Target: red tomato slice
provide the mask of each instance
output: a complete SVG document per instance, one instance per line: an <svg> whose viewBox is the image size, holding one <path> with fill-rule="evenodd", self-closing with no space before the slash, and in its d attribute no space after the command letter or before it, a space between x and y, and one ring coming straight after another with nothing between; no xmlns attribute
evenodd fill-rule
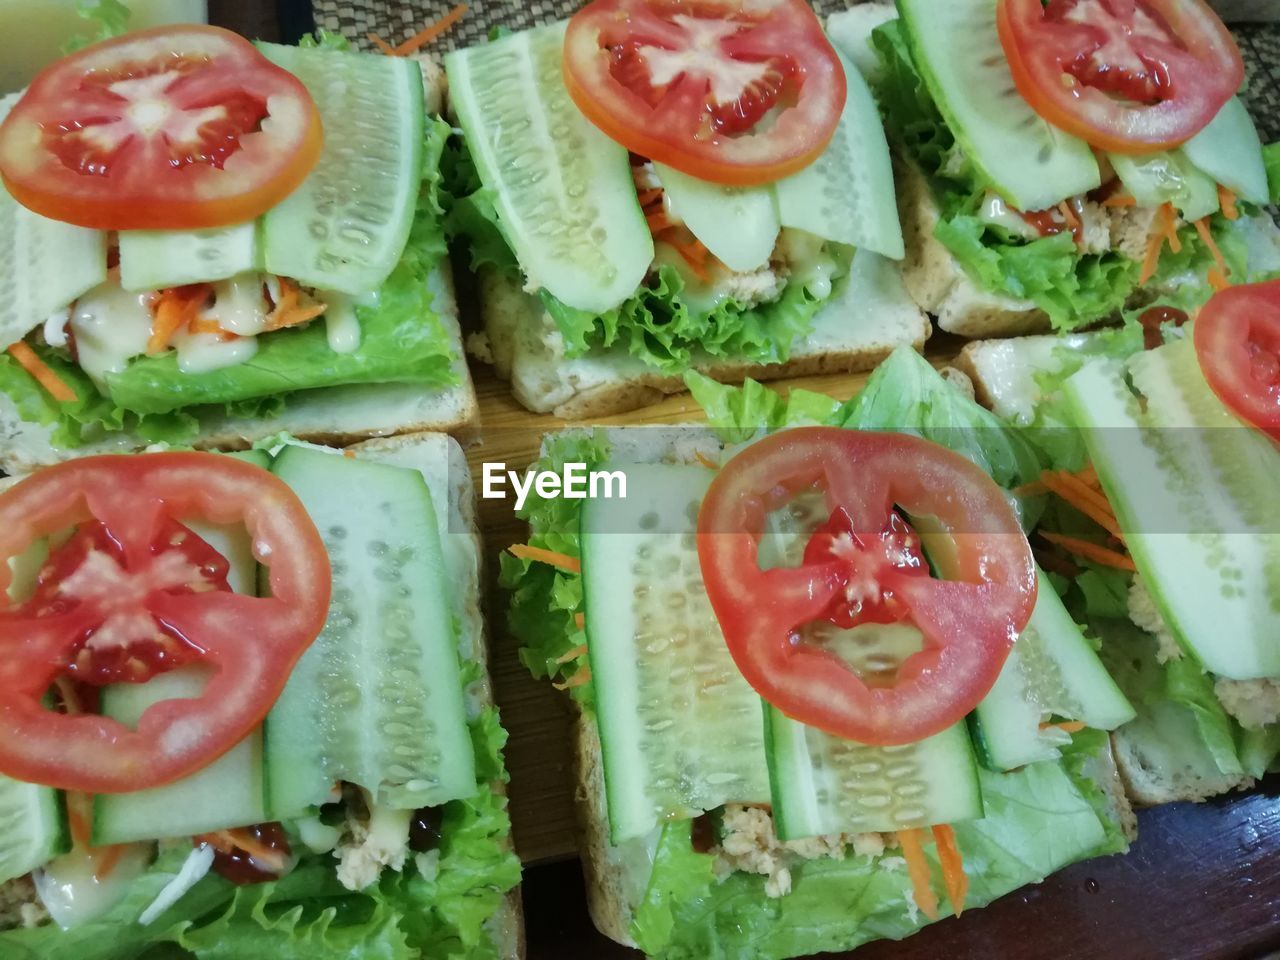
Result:
<svg viewBox="0 0 1280 960"><path fill-rule="evenodd" d="M998 31L1019 91L1042 118L1102 149L1125 153L1150 153L1185 142L1205 127L1243 83L1244 71L1240 51L1227 28L1204 0L1048 0L998 0Z"/></svg>
<svg viewBox="0 0 1280 960"><path fill-rule="evenodd" d="M698 543L703 579L735 662L752 687L786 715L840 737L874 745L906 744L940 732L961 719L988 693L1035 604L1037 585L1031 548L1002 490L980 469L956 453L916 437L827 428L784 430L746 448L726 465L711 486L698 518ZM869 683L833 653L801 638L802 627L827 622L842 626L895 620L910 622L924 634L924 649L904 660L891 686ZM800 567L761 570L757 557L768 514L816 484L834 518L814 535ZM924 569L918 540L894 509L928 522L931 558L953 579L936 580Z"/></svg>
<svg viewBox="0 0 1280 960"><path fill-rule="evenodd" d="M1199 312L1194 325L1194 342L1201 369L1214 393L1237 416L1280 441L1280 280L1263 283L1233 286L1216 294Z"/></svg>
<svg viewBox="0 0 1280 960"><path fill-rule="evenodd" d="M810 164L824 151L836 128L847 96L844 70L811 8L802 0L726 0L689 4L671 0L594 0L571 19L565 38L563 67L566 85L576 104L596 126L632 152L705 180L736 185L753 185L775 181Z"/></svg>
<svg viewBox="0 0 1280 960"><path fill-rule="evenodd" d="M301 502L282 481L256 466L215 454L168 453L87 458L42 470L0 495L0 598L9 585L9 561L40 540L78 526L80 532L56 554L31 601L0 608L0 772L22 780L89 793L128 792L172 782L212 763L259 724L281 693L294 664L323 628L329 605L331 573L323 542ZM118 649L155 649L160 637L174 639L177 662L198 661L216 669L200 698L161 701L146 710L134 731L104 715L51 713L41 701L53 683L66 673L110 675ZM202 518L218 524L244 523L253 539L255 556L269 566L270 596L261 599L224 590L226 566L209 558L207 545L175 542L174 518ZM87 648L92 656L81 668L80 654Z"/></svg>
<svg viewBox="0 0 1280 960"><path fill-rule="evenodd" d="M141 31L96 44L51 65L36 78L0 128L0 171L6 188L19 203L46 217L97 229L199 229L250 221L279 203L302 183L319 158L323 137L318 110L302 82L261 55L248 41L220 28L193 25Z"/></svg>

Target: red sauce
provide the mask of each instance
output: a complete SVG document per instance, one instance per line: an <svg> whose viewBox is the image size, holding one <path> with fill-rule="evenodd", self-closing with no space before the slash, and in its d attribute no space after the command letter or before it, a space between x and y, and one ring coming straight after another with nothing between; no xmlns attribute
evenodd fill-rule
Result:
<svg viewBox="0 0 1280 960"><path fill-rule="evenodd" d="M278 823L267 823L237 830L195 837L195 844L209 843L216 849L212 869L233 884L244 885L272 881L282 876L291 856L291 849L283 827ZM234 836L247 833L256 849L271 851L271 862L265 862L234 843Z"/></svg>
<svg viewBox="0 0 1280 960"><path fill-rule="evenodd" d="M702 854L708 853L716 846L716 837L713 823L709 814L704 814L692 820L691 843L694 852Z"/></svg>
<svg viewBox="0 0 1280 960"><path fill-rule="evenodd" d="M1020 217L1042 236L1054 236L1069 229L1077 245L1082 247L1084 242L1083 227L1083 204L1079 196L1067 201L1075 215L1074 219L1069 225L1063 212L1058 208L1027 212L1023 211L1016 211Z"/></svg>
<svg viewBox="0 0 1280 960"><path fill-rule="evenodd" d="M410 824L409 846L412 851L419 853L428 852L439 847L442 836L443 808L423 808L415 812Z"/></svg>
<svg viewBox="0 0 1280 960"><path fill-rule="evenodd" d="M1143 329L1144 343L1144 349L1149 350L1156 349L1164 344L1164 339L1161 328L1165 323L1171 323L1178 328L1190 319L1186 312L1176 308L1161 306L1157 306L1148 309L1140 315L1139 321Z"/></svg>

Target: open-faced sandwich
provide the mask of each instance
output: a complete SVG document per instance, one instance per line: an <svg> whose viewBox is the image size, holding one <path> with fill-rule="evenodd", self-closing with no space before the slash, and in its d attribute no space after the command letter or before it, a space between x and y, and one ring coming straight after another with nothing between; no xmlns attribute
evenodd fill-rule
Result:
<svg viewBox="0 0 1280 960"><path fill-rule="evenodd" d="M577 734L589 893L595 923L610 937L661 958L765 960L849 949L871 939L905 937L945 911L976 908L1081 859L1125 850L1135 825L1105 734L1136 714L1057 592L1066 585L1038 568L1025 532L1043 509L1043 496L1014 497L1010 491L1038 479L1043 461L1023 438L940 377L917 353L903 346L873 374L863 393L846 405L798 390L785 400L752 382L740 390L693 376L690 385L719 432L691 428L572 431L547 437L540 469L578 461L627 476L627 499L540 500L528 509L533 538L504 558L503 580L514 591L511 621L533 673L558 679L580 707Z"/></svg>
<svg viewBox="0 0 1280 960"><path fill-rule="evenodd" d="M920 345L929 332L927 320L906 294L896 262L903 254L889 153L877 108L862 74L835 50L805 0L683 5L636 0L597 0L566 22L508 35L446 56L450 108L464 136L452 229L467 238L478 275L484 330L472 341L473 353L492 362L525 407L573 418L624 412L683 389L682 375L692 368L723 380L868 369L901 343Z"/></svg>
<svg viewBox="0 0 1280 960"><path fill-rule="evenodd" d="M1100 0L898 0L895 13L883 3L880 26L864 7L832 18L831 35L850 56L873 47L880 60L873 84L898 161L900 202L907 252L903 271L908 290L945 330L973 338L1089 327L1171 294L1197 306L1228 281L1238 283L1277 268L1280 235L1263 209L1270 196L1259 135L1239 96L1245 73L1235 40L1203 0L1146 0L1135 4Z"/></svg>
<svg viewBox="0 0 1280 960"><path fill-rule="evenodd" d="M502 749L506 737L491 698L478 596L478 547L469 482L457 444L441 433L363 442L343 452L282 440L275 450L231 455L187 452L108 455L71 460L12 482L0 497L0 686L0 825L0 955L9 960L131 960L142 957L514 959L522 953L517 861L510 846Z"/></svg>
<svg viewBox="0 0 1280 960"><path fill-rule="evenodd" d="M1053 527L1061 565L1081 589L1077 602L1102 643L1102 655L1138 710L1138 717L1115 732L1116 755L1131 796L1144 803L1205 799L1260 778L1280 757L1280 399L1280 284L1273 282L1231 288L1214 296L1192 321L1164 309L1147 314L1146 327L1059 339L1036 337L970 344L960 359L984 403L1039 444L1051 468L1038 483L1060 503Z"/></svg>
<svg viewBox="0 0 1280 960"><path fill-rule="evenodd" d="M0 99L0 349L0 466L14 474L76 454L133 448L159 441L211 448L242 446L283 429L303 438L340 443L411 430L456 430L475 419L475 399L463 358L438 197L439 160L450 129L439 118L439 75L428 84L415 61L345 51L339 41L293 47L251 43L217 27L185 26L131 33L97 43L52 64L23 93Z"/></svg>

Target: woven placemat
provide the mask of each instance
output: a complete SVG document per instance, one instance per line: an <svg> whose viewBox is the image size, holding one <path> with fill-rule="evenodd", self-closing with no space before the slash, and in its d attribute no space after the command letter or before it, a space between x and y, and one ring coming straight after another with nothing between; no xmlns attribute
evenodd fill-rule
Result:
<svg viewBox="0 0 1280 960"><path fill-rule="evenodd" d="M363 48L372 48L366 36L372 32L394 45L412 36L425 25L439 20L454 4L448 0L312 0L316 26L341 34ZM464 18L431 46L431 51L442 52L483 42L492 28L500 26L519 31L567 17L583 6L583 0L472 0ZM1247 99L1265 142L1280 140L1280 24L1245 24L1234 27L1246 62L1248 83ZM813 7L822 16L848 8L851 0L814 0ZM1225 15L1233 2L1242 14L1254 12L1254 7L1239 0L1219 0ZM1268 6L1280 9L1274 0L1266 0Z"/></svg>

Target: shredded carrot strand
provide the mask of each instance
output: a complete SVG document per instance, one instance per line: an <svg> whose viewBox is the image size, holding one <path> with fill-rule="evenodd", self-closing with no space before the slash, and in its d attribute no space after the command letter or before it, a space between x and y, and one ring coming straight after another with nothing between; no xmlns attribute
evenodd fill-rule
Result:
<svg viewBox="0 0 1280 960"><path fill-rule="evenodd" d="M956 842L954 831L950 825L943 824L932 826L932 832L936 845L948 898L955 916L960 917L963 911L969 883L964 867L962 856Z"/></svg>
<svg viewBox="0 0 1280 960"><path fill-rule="evenodd" d="M1065 200L1059 203L1058 209L1063 215L1067 226L1071 232L1078 248L1082 250L1086 247L1083 232L1083 223L1070 202Z"/></svg>
<svg viewBox="0 0 1280 960"><path fill-rule="evenodd" d="M237 850L242 850L259 863L275 870L281 870L285 864L285 855L280 851L264 845L246 829L232 829L194 836L193 840L199 842L207 843L223 853L231 853Z"/></svg>
<svg viewBox="0 0 1280 960"><path fill-rule="evenodd" d="M1128 208L1136 206L1137 202L1136 198L1131 195L1121 194L1117 194L1106 198L1101 202L1101 206L1113 208Z"/></svg>
<svg viewBox="0 0 1280 960"><path fill-rule="evenodd" d="M1218 190L1219 202L1224 216L1229 220L1234 221L1238 219L1240 215L1237 205L1237 198L1233 191L1224 186L1219 183Z"/></svg>
<svg viewBox="0 0 1280 960"><path fill-rule="evenodd" d="M1103 565L1129 571L1137 571L1131 558L1123 554L1093 542L1063 535L1046 532L1041 532L1041 536L1049 542L1061 547L1070 553Z"/></svg>
<svg viewBox="0 0 1280 960"><path fill-rule="evenodd" d="M578 559L565 554L525 544L516 544L509 547L509 552L517 558L544 563L570 573L581 574L581 564Z"/></svg>
<svg viewBox="0 0 1280 960"><path fill-rule="evenodd" d="M699 280L705 281L710 278L706 268L706 261L709 255L709 250L699 241L695 239L692 243L686 245L680 244L673 244L676 250L689 266Z"/></svg>
<svg viewBox="0 0 1280 960"><path fill-rule="evenodd" d="M1194 226L1201 239L1209 250L1219 268L1225 276L1229 271L1225 259L1211 233L1208 218L1202 218L1193 222Z"/></svg>
<svg viewBox="0 0 1280 960"><path fill-rule="evenodd" d="M10 346L7 352L27 373L31 375L44 390L55 400L62 403L75 402L78 398L76 391L65 382L46 364L38 357L27 343L19 341Z"/></svg>
<svg viewBox="0 0 1280 960"><path fill-rule="evenodd" d="M582 656L586 655L588 649L586 644L581 644L571 649L555 660L555 664L562 665L570 663Z"/></svg>
<svg viewBox="0 0 1280 960"><path fill-rule="evenodd" d="M396 56L396 50L389 44L376 34L368 33L366 38L373 44L384 54L388 56Z"/></svg>
<svg viewBox="0 0 1280 960"><path fill-rule="evenodd" d="M407 56L416 52L423 47L432 42L448 30L461 19L468 9L467 3L460 3L454 7L442 17L427 26L408 40L395 47L393 53L398 56Z"/></svg>
<svg viewBox="0 0 1280 960"><path fill-rule="evenodd" d="M1157 210L1155 228L1152 233L1140 277L1140 283L1145 284L1155 274L1165 242L1168 241L1172 251L1176 253L1182 248L1176 232L1176 213L1171 203L1164 203Z"/></svg>
<svg viewBox="0 0 1280 960"><path fill-rule="evenodd" d="M646 214L646 222L651 233L656 235L670 229L673 225L663 209L659 208L651 212Z"/></svg>
<svg viewBox="0 0 1280 960"><path fill-rule="evenodd" d="M700 451L695 451L695 458L699 464L709 469L718 469L719 465Z"/></svg>
<svg viewBox="0 0 1280 960"><path fill-rule="evenodd" d="M301 299L301 289L296 283L283 277L279 277L280 298L266 318L266 330L272 331L301 324L317 318L325 313L327 306L322 303L302 304Z"/></svg>
<svg viewBox="0 0 1280 960"><path fill-rule="evenodd" d="M1097 523L1118 539L1123 540L1123 536L1117 519L1109 503L1103 494L1072 474L1065 472L1045 471L1041 480L1050 491Z"/></svg>
<svg viewBox="0 0 1280 960"><path fill-rule="evenodd" d="M573 619L576 629L581 630L585 628L585 614L582 612L576 612Z"/></svg>
<svg viewBox="0 0 1280 960"><path fill-rule="evenodd" d="M1028 497L1041 496L1046 494L1050 491L1043 481L1038 480L1013 488L1011 492L1015 495Z"/></svg>
<svg viewBox="0 0 1280 960"><path fill-rule="evenodd" d="M1083 482L1096 489L1100 489L1101 483L1095 468L1091 463L1076 474Z"/></svg>
<svg viewBox="0 0 1280 960"><path fill-rule="evenodd" d="M1042 730L1055 728L1060 729L1067 733L1075 733L1084 730L1087 725L1082 721L1067 721L1056 723L1048 722L1042 723L1038 726Z"/></svg>
<svg viewBox="0 0 1280 960"><path fill-rule="evenodd" d="M86 795L78 794L73 795L68 793L66 809L68 824L73 842L78 846L88 846L91 838L91 831L89 820L81 806L81 800Z"/></svg>
<svg viewBox="0 0 1280 960"><path fill-rule="evenodd" d="M120 844L97 849L94 854L93 873L95 880L101 881L111 873L118 865L125 848Z"/></svg>
<svg viewBox="0 0 1280 960"><path fill-rule="evenodd" d="M552 683L553 688L562 691L573 689L584 685L590 682L592 678L590 667L584 665L568 680L563 683Z"/></svg>
<svg viewBox="0 0 1280 960"><path fill-rule="evenodd" d="M151 333L147 346L147 355L156 355L168 350L174 337L178 332L198 319L199 312L213 290L208 284L194 284L185 286L170 288L161 291L156 301Z"/></svg>
<svg viewBox="0 0 1280 960"><path fill-rule="evenodd" d="M938 903L937 898L931 886L929 866L923 851L922 840L923 831L919 828L896 831L907 867L912 886L914 899L918 907L930 920L938 919Z"/></svg>
<svg viewBox="0 0 1280 960"><path fill-rule="evenodd" d="M1226 274L1215 265L1207 273L1207 280L1215 291L1220 292L1232 286L1231 282Z"/></svg>

